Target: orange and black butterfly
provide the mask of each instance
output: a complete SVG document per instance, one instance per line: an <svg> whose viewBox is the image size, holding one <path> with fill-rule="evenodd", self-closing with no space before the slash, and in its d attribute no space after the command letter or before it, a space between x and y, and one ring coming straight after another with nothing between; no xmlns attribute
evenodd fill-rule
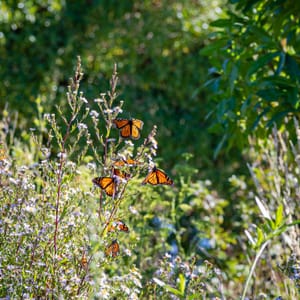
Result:
<svg viewBox="0 0 300 300"><path fill-rule="evenodd" d="M129 232L129 228L128 227L124 222L120 220L115 220L117 221L113 221L109 226L108 224L107 231L110 232L115 232L116 230L126 232L128 233Z"/></svg>
<svg viewBox="0 0 300 300"><path fill-rule="evenodd" d="M127 173L123 172L118 169L113 168L113 175L117 176L123 179L127 180L129 179L131 175Z"/></svg>
<svg viewBox="0 0 300 300"><path fill-rule="evenodd" d="M118 167L122 167L126 165L130 166L134 166L139 164L141 163L137 161L132 159L121 159L123 160L116 161L114 164L114 166Z"/></svg>
<svg viewBox="0 0 300 300"><path fill-rule="evenodd" d="M112 121L120 131L120 136L124 138L140 139L140 131L141 130L143 126L143 122L141 120L135 119L115 119Z"/></svg>
<svg viewBox="0 0 300 300"><path fill-rule="evenodd" d="M171 185L173 184L173 180L169 178L167 174L163 171L158 169L155 167L153 167L153 168L146 177L143 181L142 184L146 184L148 183L154 185L163 184L167 185Z"/></svg>
<svg viewBox="0 0 300 300"><path fill-rule="evenodd" d="M105 250L105 255L108 256L115 257L119 254L120 250L120 248L117 240L114 240Z"/></svg>
<svg viewBox="0 0 300 300"><path fill-rule="evenodd" d="M97 177L92 180L92 182L102 189L104 190L107 195L112 197L115 194L116 190L116 179L113 177Z"/></svg>
<svg viewBox="0 0 300 300"><path fill-rule="evenodd" d="M82 268L87 269L88 263L87 258L85 252L83 252L82 257L80 262L82 267Z"/></svg>

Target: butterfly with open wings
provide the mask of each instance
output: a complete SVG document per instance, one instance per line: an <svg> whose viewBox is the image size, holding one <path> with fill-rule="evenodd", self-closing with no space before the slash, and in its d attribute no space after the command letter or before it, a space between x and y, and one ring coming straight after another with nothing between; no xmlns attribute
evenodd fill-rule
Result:
<svg viewBox="0 0 300 300"><path fill-rule="evenodd" d="M173 185L173 180L169 178L169 176L163 171L159 169L154 166L143 181L142 184L146 184L148 183L152 185L157 185L162 184L169 185Z"/></svg>
<svg viewBox="0 0 300 300"><path fill-rule="evenodd" d="M143 121L136 119L115 119L112 121L119 130L120 135L122 138L126 138L139 139L140 137L140 132L142 129L144 123L143 122Z"/></svg>

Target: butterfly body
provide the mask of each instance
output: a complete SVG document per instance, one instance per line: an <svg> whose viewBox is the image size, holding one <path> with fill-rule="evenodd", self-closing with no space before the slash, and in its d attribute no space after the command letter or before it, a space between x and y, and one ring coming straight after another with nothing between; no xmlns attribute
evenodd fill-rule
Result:
<svg viewBox="0 0 300 300"><path fill-rule="evenodd" d="M164 184L167 185L173 185L173 180L169 178L169 177L164 171L160 170L155 167L151 170L143 181L142 184L146 184L148 183L152 185Z"/></svg>
<svg viewBox="0 0 300 300"><path fill-rule="evenodd" d="M112 121L115 125L120 131L120 135L122 138L126 138L139 139L140 137L140 130L142 129L143 125L143 121L136 119L115 119Z"/></svg>

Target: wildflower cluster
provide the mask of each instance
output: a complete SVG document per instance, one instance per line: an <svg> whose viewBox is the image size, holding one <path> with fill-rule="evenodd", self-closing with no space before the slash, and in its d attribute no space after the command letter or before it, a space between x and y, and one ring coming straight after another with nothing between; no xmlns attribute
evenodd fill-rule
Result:
<svg viewBox="0 0 300 300"><path fill-rule="evenodd" d="M67 95L67 111L61 107L57 106L58 115L45 113L37 123L42 127L30 130L30 147L21 153L7 150L15 148L10 144L13 140L8 134L9 130L8 119L2 121L1 128L6 129L1 131L0 160L0 216L0 234L0 297L10 297L16 299L46 298L87 299L93 294L102 299L109 299L114 295L128 295L128 299L136 299L141 287L141 276L136 268L131 269L129 273L109 278L106 267L119 255L121 247L123 255L131 256L131 250L119 245L119 233L131 232L125 222L122 205L130 195L129 182L138 182L140 173L150 171L143 183L158 184L173 184L172 180L161 170L156 168L153 161L157 146L155 139L156 126L137 148L131 140L138 140L142 134L143 121L135 119L118 119L117 117L122 111L123 101L115 105L117 94L116 89L118 80L116 66L110 83L110 91L103 93L92 103L87 100L79 89L83 74L79 58L75 73L69 84ZM92 181L101 188L99 196L95 197L96 188L91 182L96 173L97 177ZM117 129L121 134L117 137ZM43 112L41 106L38 111Z"/></svg>

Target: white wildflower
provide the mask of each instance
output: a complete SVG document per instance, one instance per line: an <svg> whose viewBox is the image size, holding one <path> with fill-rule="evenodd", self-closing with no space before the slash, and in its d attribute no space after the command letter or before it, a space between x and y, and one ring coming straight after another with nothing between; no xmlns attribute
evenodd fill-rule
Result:
<svg viewBox="0 0 300 300"><path fill-rule="evenodd" d="M97 111L93 110L90 112L90 116L93 118L98 118L99 114Z"/></svg>
<svg viewBox="0 0 300 300"><path fill-rule="evenodd" d="M82 123L78 123L78 125L77 126L80 131L85 130L89 129L88 128L86 124Z"/></svg>

